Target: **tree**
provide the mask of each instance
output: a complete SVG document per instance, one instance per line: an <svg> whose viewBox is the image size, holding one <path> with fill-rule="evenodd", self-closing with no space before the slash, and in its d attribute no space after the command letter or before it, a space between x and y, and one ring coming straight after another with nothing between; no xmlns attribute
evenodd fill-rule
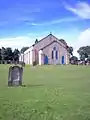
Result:
<svg viewBox="0 0 90 120"><path fill-rule="evenodd" d="M0 47L0 60L2 60L2 56L1 51L2 49Z"/></svg>
<svg viewBox="0 0 90 120"><path fill-rule="evenodd" d="M1 56L3 64L4 62L7 58L7 55L6 50L3 46L1 50Z"/></svg>
<svg viewBox="0 0 90 120"><path fill-rule="evenodd" d="M15 49L13 53L13 60L18 62L19 60L19 55L20 53L18 49Z"/></svg>
<svg viewBox="0 0 90 120"><path fill-rule="evenodd" d="M68 46L68 50L71 56L73 56L73 47L70 46L69 48Z"/></svg>
<svg viewBox="0 0 90 120"><path fill-rule="evenodd" d="M90 46L82 46L84 47L80 47L78 51L77 51L80 56L81 61L82 60L85 60L86 57L87 59L90 54Z"/></svg>
<svg viewBox="0 0 90 120"><path fill-rule="evenodd" d="M90 63L90 56L89 54L87 59Z"/></svg>
<svg viewBox="0 0 90 120"><path fill-rule="evenodd" d="M63 39L58 40L60 41L64 44L67 45L66 41Z"/></svg>
<svg viewBox="0 0 90 120"><path fill-rule="evenodd" d="M83 53L80 57L81 62L82 61L85 61L85 55Z"/></svg>
<svg viewBox="0 0 90 120"><path fill-rule="evenodd" d="M11 60L12 62L13 58L13 55L12 48L8 47L7 49L6 47L6 56L7 60Z"/></svg>
<svg viewBox="0 0 90 120"><path fill-rule="evenodd" d="M12 48L8 47L8 48L1 47L3 48L0 48L0 62L5 63L5 62L10 63L11 60L12 61L19 61L19 55L20 53L18 49L16 49L13 51L12 52ZM10 60L10 61L9 61L9 60Z"/></svg>
<svg viewBox="0 0 90 120"><path fill-rule="evenodd" d="M23 53L28 49L30 48L28 47L23 47L20 52Z"/></svg>
<svg viewBox="0 0 90 120"><path fill-rule="evenodd" d="M79 59L75 56L72 56L70 59L70 63L76 64L78 60Z"/></svg>

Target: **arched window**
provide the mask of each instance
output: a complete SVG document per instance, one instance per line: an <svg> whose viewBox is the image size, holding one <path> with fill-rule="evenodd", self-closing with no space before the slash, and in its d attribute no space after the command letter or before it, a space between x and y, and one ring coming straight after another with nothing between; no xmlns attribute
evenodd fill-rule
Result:
<svg viewBox="0 0 90 120"><path fill-rule="evenodd" d="M52 51L52 60L54 57L54 51Z"/></svg>
<svg viewBox="0 0 90 120"><path fill-rule="evenodd" d="M54 47L53 50L56 51L56 47Z"/></svg>
<svg viewBox="0 0 90 120"><path fill-rule="evenodd" d="M57 59L56 60L58 59L58 52L56 47L53 47L52 54L52 59ZM55 54L55 55L54 56L54 54ZM54 58L54 57L55 57L56 58Z"/></svg>
<svg viewBox="0 0 90 120"><path fill-rule="evenodd" d="M56 51L56 59L58 59L58 51Z"/></svg>

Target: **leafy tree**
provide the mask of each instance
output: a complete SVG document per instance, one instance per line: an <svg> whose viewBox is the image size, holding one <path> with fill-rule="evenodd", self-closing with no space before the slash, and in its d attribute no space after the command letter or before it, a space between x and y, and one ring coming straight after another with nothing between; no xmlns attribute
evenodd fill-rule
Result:
<svg viewBox="0 0 90 120"><path fill-rule="evenodd" d="M8 47L8 48L1 47L3 48L0 48L0 62L5 63L5 62L9 62L9 60L12 61L19 61L19 55L20 53L18 49L16 49L13 51L12 52L12 48Z"/></svg>
<svg viewBox="0 0 90 120"><path fill-rule="evenodd" d="M90 46L82 46L84 47L80 47L78 51L77 51L80 56L81 61L82 60L85 60L86 57L87 59L90 54Z"/></svg>
<svg viewBox="0 0 90 120"><path fill-rule="evenodd" d="M80 56L80 60L83 61L85 61L85 55L84 54Z"/></svg>
<svg viewBox="0 0 90 120"><path fill-rule="evenodd" d="M28 49L30 48L28 47L23 47L20 52L23 53Z"/></svg>
<svg viewBox="0 0 90 120"><path fill-rule="evenodd" d="M12 48L8 47L7 49L6 47L6 56L7 60L13 60L13 55Z"/></svg>
<svg viewBox="0 0 90 120"><path fill-rule="evenodd" d="M68 50L71 56L73 56L73 47L70 46L69 48L68 46Z"/></svg>
<svg viewBox="0 0 90 120"><path fill-rule="evenodd" d="M74 64L77 63L78 59L76 56L72 56L70 59L70 63L72 63L73 61Z"/></svg>
<svg viewBox="0 0 90 120"><path fill-rule="evenodd" d="M90 56L89 54L87 60L90 61Z"/></svg>
<svg viewBox="0 0 90 120"><path fill-rule="evenodd" d="M2 55L1 51L2 49L0 47L0 60L2 60Z"/></svg>
<svg viewBox="0 0 90 120"><path fill-rule="evenodd" d="M73 56L69 59L76 61L79 59L75 56Z"/></svg>
<svg viewBox="0 0 90 120"><path fill-rule="evenodd" d="M63 39L58 40L60 41L64 44L67 45L66 41Z"/></svg>
<svg viewBox="0 0 90 120"><path fill-rule="evenodd" d="M7 58L7 55L6 50L3 46L1 50L1 56L3 64L4 62Z"/></svg>
<svg viewBox="0 0 90 120"><path fill-rule="evenodd" d="M15 49L13 53L13 60L15 61L19 61L19 55L20 53L18 49Z"/></svg>

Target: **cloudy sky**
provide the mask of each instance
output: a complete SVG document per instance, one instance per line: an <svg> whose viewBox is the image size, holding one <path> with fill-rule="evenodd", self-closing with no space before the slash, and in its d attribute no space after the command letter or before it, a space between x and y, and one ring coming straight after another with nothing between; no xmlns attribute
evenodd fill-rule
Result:
<svg viewBox="0 0 90 120"><path fill-rule="evenodd" d="M36 38L40 40L42 38L49 34L51 31L56 37L60 38L65 39L68 44L73 46L74 48L74 55L78 55L77 52L76 52L79 47L85 45L90 45L90 1L88 0L42 0L0 0L0 47L5 46L3 47L21 48L24 46L31 46L34 42Z"/></svg>

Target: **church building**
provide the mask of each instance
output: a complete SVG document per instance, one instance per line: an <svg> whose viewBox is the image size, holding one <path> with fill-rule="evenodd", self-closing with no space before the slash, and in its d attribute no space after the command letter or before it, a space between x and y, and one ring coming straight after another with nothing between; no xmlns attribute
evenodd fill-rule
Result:
<svg viewBox="0 0 90 120"><path fill-rule="evenodd" d="M31 46L31 47L24 52L24 54L21 54L19 60L20 61L22 61L26 63L27 64L33 65L33 62L37 62L35 63L40 65L49 64L69 64L69 57L68 46L65 40L56 38L55 36L50 33L50 34L39 41Z"/></svg>

